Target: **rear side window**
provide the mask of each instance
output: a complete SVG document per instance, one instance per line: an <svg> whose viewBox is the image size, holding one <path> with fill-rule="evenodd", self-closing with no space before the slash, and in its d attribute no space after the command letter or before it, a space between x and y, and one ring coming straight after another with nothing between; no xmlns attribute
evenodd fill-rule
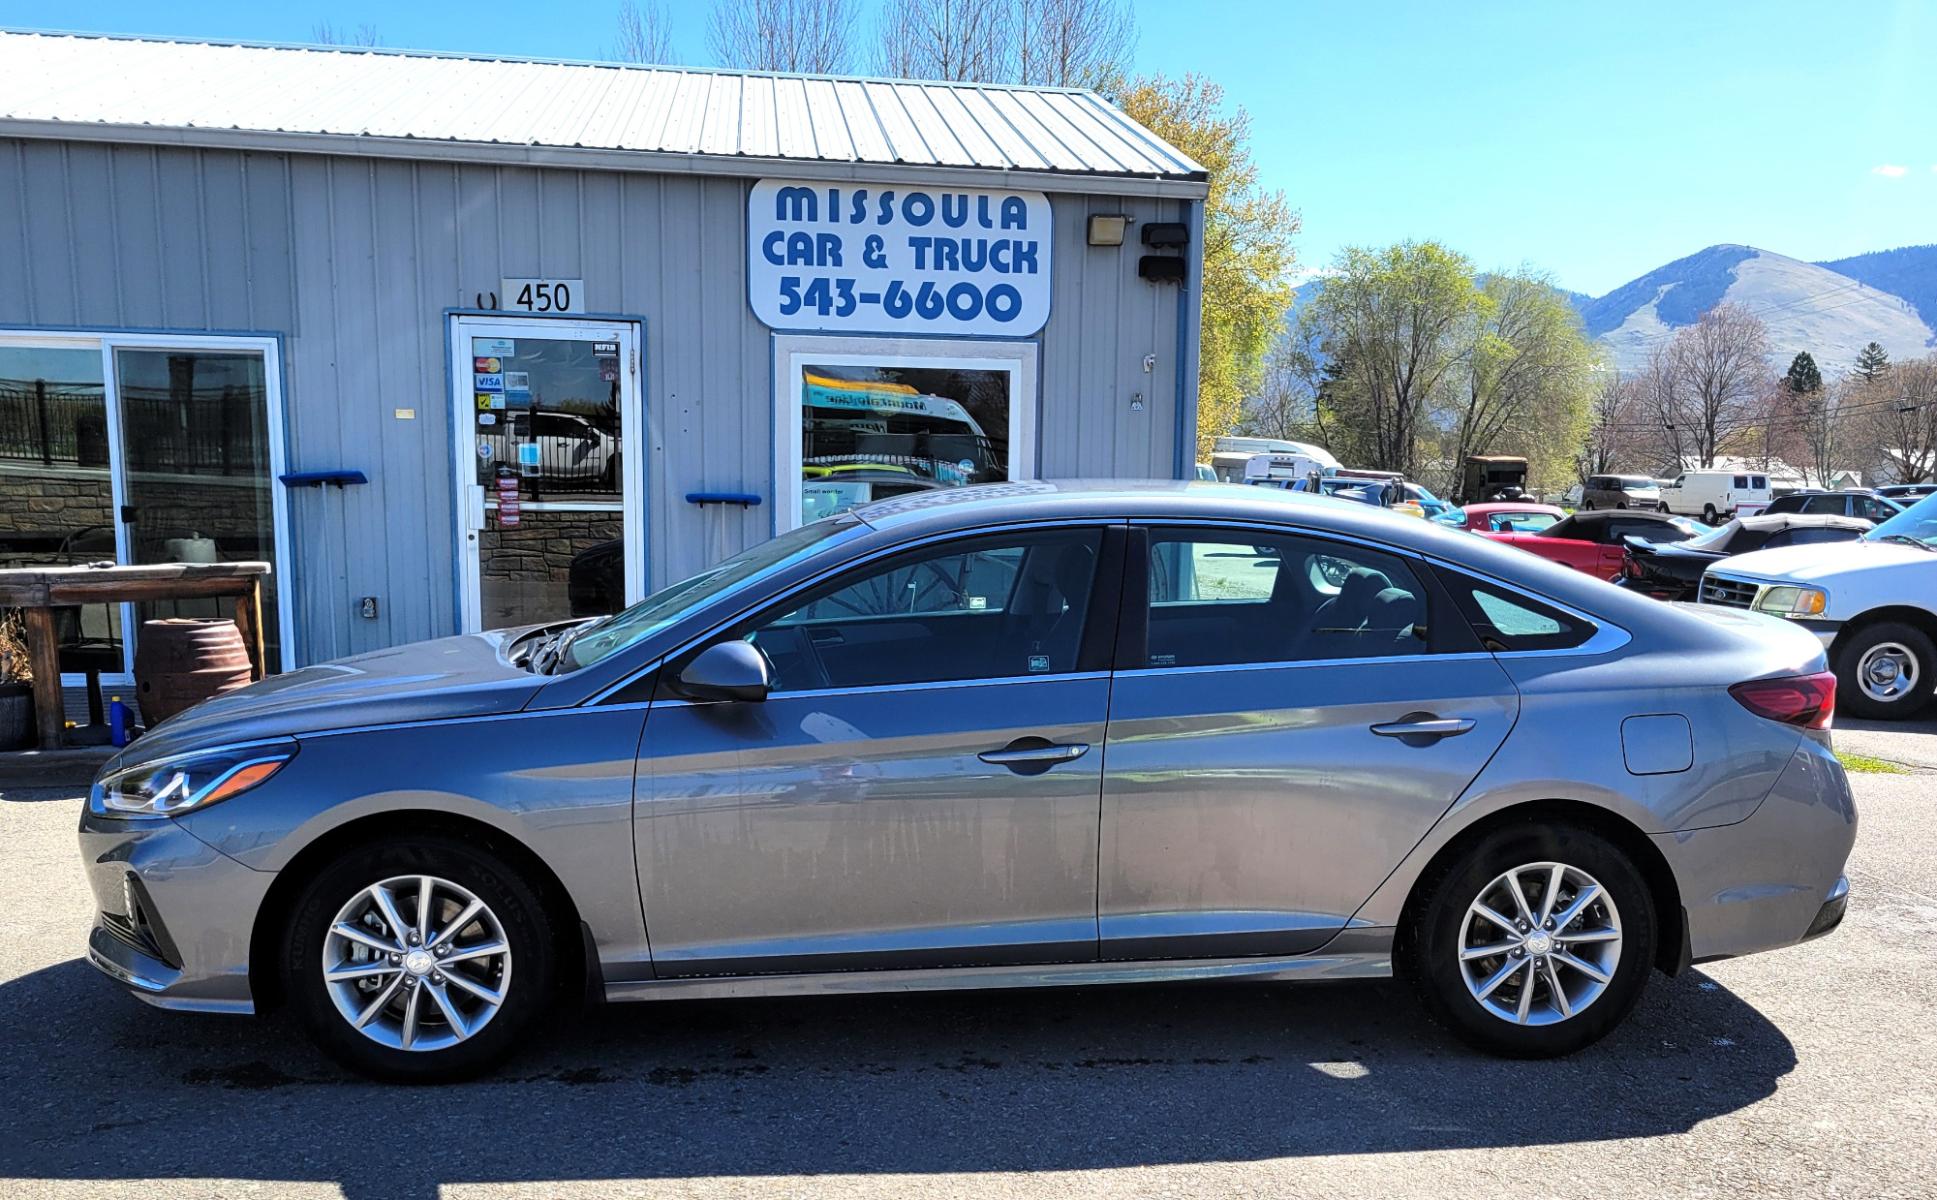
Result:
<svg viewBox="0 0 1937 1200"><path fill-rule="evenodd" d="M1733 477L1732 486L1738 489L1745 489L1750 486L1749 477L1744 475L1737 475Z"/></svg>
<svg viewBox="0 0 1937 1200"><path fill-rule="evenodd" d="M1530 596L1444 568L1436 570L1463 615L1485 647L1497 653L1568 649L1582 644L1596 631L1594 626Z"/></svg>
<svg viewBox="0 0 1937 1200"><path fill-rule="evenodd" d="M1163 668L1389 657L1427 653L1429 594L1416 572L1401 558L1362 547L1291 535L1207 530L1152 530L1148 561L1148 624L1143 661L1125 660L1122 666Z"/></svg>

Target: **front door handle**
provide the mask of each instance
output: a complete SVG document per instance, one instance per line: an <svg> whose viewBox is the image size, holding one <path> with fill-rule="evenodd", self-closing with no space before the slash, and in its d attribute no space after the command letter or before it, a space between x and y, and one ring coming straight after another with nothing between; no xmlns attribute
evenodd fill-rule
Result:
<svg viewBox="0 0 1937 1200"><path fill-rule="evenodd" d="M1057 764L1074 761L1085 755L1091 747L1086 743L1053 743L1038 737L1019 738L1002 749L982 752L977 756L985 763L1004 766L1019 774L1031 775L1042 773Z"/></svg>
<svg viewBox="0 0 1937 1200"><path fill-rule="evenodd" d="M1428 713L1409 714L1397 721L1373 725L1369 728L1375 735L1405 739L1433 740L1463 734L1473 729L1476 721L1464 718L1440 718Z"/></svg>

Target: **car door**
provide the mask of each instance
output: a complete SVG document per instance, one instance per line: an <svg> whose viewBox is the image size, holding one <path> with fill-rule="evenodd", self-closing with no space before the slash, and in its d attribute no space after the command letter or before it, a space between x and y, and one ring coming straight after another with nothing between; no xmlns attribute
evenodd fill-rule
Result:
<svg viewBox="0 0 1937 1200"><path fill-rule="evenodd" d="M963 966L1093 960L1096 953L1095 886L1101 776L1123 535L1088 524L951 538L860 566L781 600L703 642L750 640L769 662L773 688L764 700L708 703L679 698L677 655L661 677L639 753L635 837L640 889L658 976Z"/></svg>
<svg viewBox="0 0 1937 1200"><path fill-rule="evenodd" d="M1518 710L1518 692L1464 622L1440 601L1419 561L1382 549L1284 532L1213 526L1142 529L1130 555L1103 788L1098 926L1105 960L1286 954L1314 950L1331 938L1469 784L1509 732Z"/></svg>

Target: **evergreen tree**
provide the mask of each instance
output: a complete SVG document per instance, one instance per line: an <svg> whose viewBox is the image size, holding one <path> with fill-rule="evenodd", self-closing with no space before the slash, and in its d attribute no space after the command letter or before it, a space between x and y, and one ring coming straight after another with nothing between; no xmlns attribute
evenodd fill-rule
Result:
<svg viewBox="0 0 1937 1200"><path fill-rule="evenodd" d="M1823 379L1812 355L1806 350L1795 355L1784 378L1784 384L1788 391L1797 396L1806 396L1820 391L1823 386Z"/></svg>
<svg viewBox="0 0 1937 1200"><path fill-rule="evenodd" d="M1875 341L1867 344L1859 355L1853 372L1867 382L1872 382L1888 372L1890 364L1888 353Z"/></svg>

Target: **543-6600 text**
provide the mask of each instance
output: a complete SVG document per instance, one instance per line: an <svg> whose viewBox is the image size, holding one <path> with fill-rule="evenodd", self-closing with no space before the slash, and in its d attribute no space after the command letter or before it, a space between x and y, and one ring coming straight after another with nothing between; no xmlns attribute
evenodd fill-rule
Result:
<svg viewBox="0 0 1937 1200"><path fill-rule="evenodd" d="M999 283L985 289L972 282L959 281L944 287L926 281L911 290L902 280L891 280L882 291L860 291L852 277L817 277L804 284L800 276L787 275L779 278L780 314L791 317L808 309L822 316L848 317L862 305L877 305L890 317L897 320L914 316L924 320L938 320L945 314L959 321L971 321L985 314L1001 323L1013 320L1021 313L1023 302L1019 291L1008 283Z"/></svg>

